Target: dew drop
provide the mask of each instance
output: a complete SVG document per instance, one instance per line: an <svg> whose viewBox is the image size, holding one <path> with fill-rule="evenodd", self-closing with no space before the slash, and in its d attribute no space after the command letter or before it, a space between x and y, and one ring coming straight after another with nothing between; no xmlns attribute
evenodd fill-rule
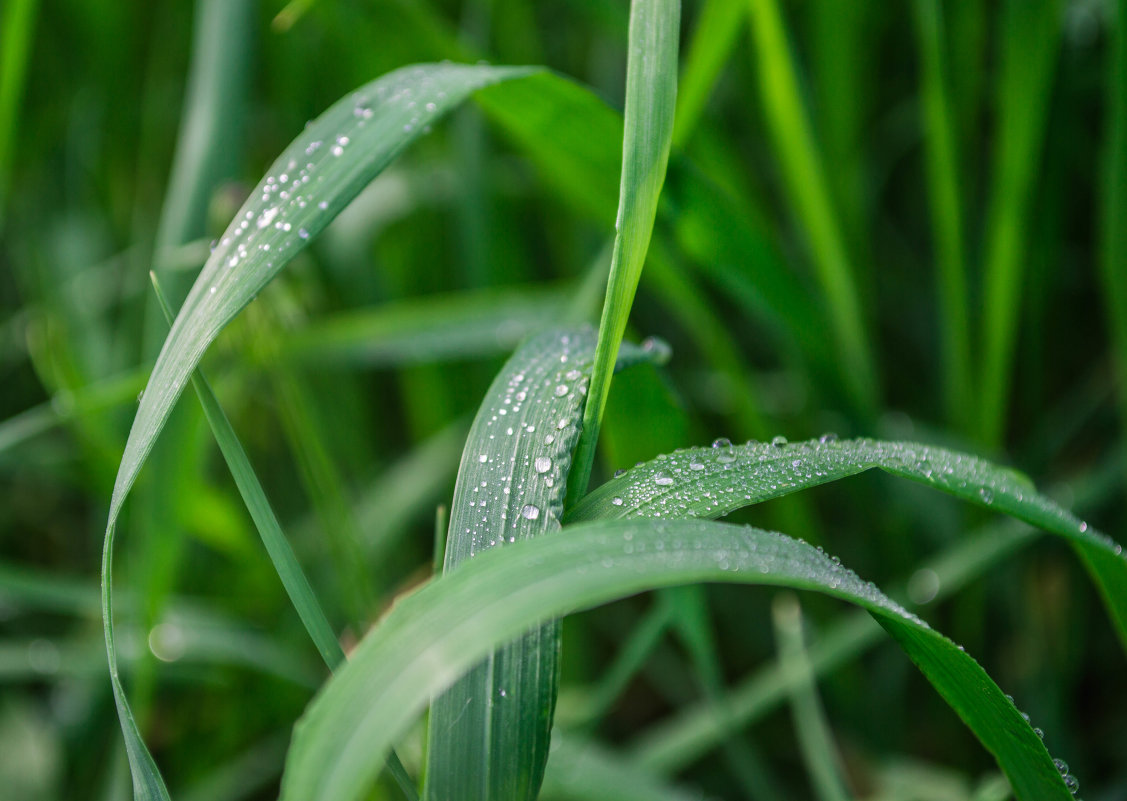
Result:
<svg viewBox="0 0 1127 801"><path fill-rule="evenodd" d="M702 463L694 461L691 461L689 465L689 469L693 471L700 471L704 469L705 465Z"/></svg>
<svg viewBox="0 0 1127 801"><path fill-rule="evenodd" d="M771 445L777 448L781 448L788 444L787 438L783 436L775 436L771 441Z"/></svg>
<svg viewBox="0 0 1127 801"><path fill-rule="evenodd" d="M619 506L623 506L623 499L620 497L614 497L611 501L612 505Z"/></svg>
<svg viewBox="0 0 1127 801"><path fill-rule="evenodd" d="M535 458L534 467L536 472L542 474L548 472L552 466L552 462L550 458L545 456Z"/></svg>
<svg viewBox="0 0 1127 801"><path fill-rule="evenodd" d="M537 520L540 514L540 509L533 505L524 505L520 512L522 517L528 520Z"/></svg>
<svg viewBox="0 0 1127 801"><path fill-rule="evenodd" d="M994 497L994 493L991 489L984 487L979 489L978 493L982 501L987 505L992 504Z"/></svg>
<svg viewBox="0 0 1127 801"><path fill-rule="evenodd" d="M626 469L616 469L613 475L614 478L619 478L626 474Z"/></svg>
<svg viewBox="0 0 1127 801"><path fill-rule="evenodd" d="M838 438L837 434L832 432L828 432L823 434L819 438L819 442L822 444L826 444L836 442Z"/></svg>
<svg viewBox="0 0 1127 801"><path fill-rule="evenodd" d="M488 456L485 454L481 454L478 458L479 462L485 464L488 460Z"/></svg>
<svg viewBox="0 0 1127 801"><path fill-rule="evenodd" d="M569 391L567 385L560 384L556 386L554 393L557 397L562 397L568 394Z"/></svg>
<svg viewBox="0 0 1127 801"><path fill-rule="evenodd" d="M668 486L674 484L674 479L670 477L662 475L657 475L654 480L657 485L664 486Z"/></svg>
<svg viewBox="0 0 1127 801"><path fill-rule="evenodd" d="M1058 758L1054 758L1053 761L1054 765L1058 771L1062 776L1069 774L1069 767L1065 761Z"/></svg>
<svg viewBox="0 0 1127 801"><path fill-rule="evenodd" d="M727 447L731 446L731 441L727 438L722 437L715 439L712 443L712 448L718 448Z"/></svg>

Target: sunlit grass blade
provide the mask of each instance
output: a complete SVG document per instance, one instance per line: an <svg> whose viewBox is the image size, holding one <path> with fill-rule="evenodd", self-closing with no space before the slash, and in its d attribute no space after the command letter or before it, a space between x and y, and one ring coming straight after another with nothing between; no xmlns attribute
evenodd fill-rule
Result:
<svg viewBox="0 0 1127 801"><path fill-rule="evenodd" d="M454 65L406 67L384 76L344 98L310 124L280 156L220 240L188 296L161 351L131 429L111 499L103 551L102 578L103 617L112 688L125 737L136 799L167 798L167 791L152 758L145 747L118 674L112 612L112 558L115 526L125 499L183 387L208 346L229 321L409 143L426 131L429 124L483 85L528 74L528 69Z"/></svg>
<svg viewBox="0 0 1127 801"><path fill-rule="evenodd" d="M794 214L804 227L834 335L840 348L842 381L862 413L873 411L879 393L875 368L854 270L831 198L827 175L802 98L778 0L750 0L751 26L755 46L756 68L766 121L783 174L785 191Z"/></svg>
<svg viewBox="0 0 1127 801"><path fill-rule="evenodd" d="M942 384L948 422L965 430L969 424L966 417L972 406L973 390L971 382L970 351L971 332L969 322L960 181L961 168L958 156L956 129L951 108L943 11L937 0L914 0L913 13L921 58L921 95L925 151L933 242L937 274L939 328L941 333Z"/></svg>
<svg viewBox="0 0 1127 801"><path fill-rule="evenodd" d="M1053 80L1063 25L1061 0L1039 0L1033 3L1010 0L1004 4L1001 19L1002 48L998 84L997 130L994 136L992 175L983 264L984 270L981 374L979 379L980 401L976 408L980 439L987 447L998 448L1004 436L1003 425L1010 393L1014 354L1018 338L1019 314L1034 189L1040 171Z"/></svg>
<svg viewBox="0 0 1127 801"><path fill-rule="evenodd" d="M510 352L527 336L552 325L565 310L567 293L560 289L503 288L411 299L325 317L289 335L281 345L281 355L316 364L360 364L370 366L384 366L477 358Z"/></svg>
<svg viewBox="0 0 1127 801"><path fill-rule="evenodd" d="M361 642L348 665L330 680L299 721L283 779L282 798L351 801L360 797L378 769L374 762L422 710L431 694L447 685L497 643L504 642L537 621L656 587L703 581L780 585L817 591L858 605L876 617L996 759L1022 801L1069 801L1072 797L1041 740L980 666L960 648L815 548L775 533L706 521L598 521L568 528L568 536L542 537L491 550L405 599Z"/></svg>
<svg viewBox="0 0 1127 801"><path fill-rule="evenodd" d="M595 334L589 329L551 331L535 336L518 349L494 381L483 402L466 441L452 503L443 571L456 574L483 551L558 531L572 452L579 435L580 417L595 351ZM558 683L559 627L555 621L538 627L496 651L435 700L430 713L425 798L534 799L539 788L549 749L551 724ZM627 347L627 359L657 354Z"/></svg>
<svg viewBox="0 0 1127 801"><path fill-rule="evenodd" d="M583 411L583 426L575 456L575 466L568 478L568 497L573 503L584 494L588 483L614 365L646 257L671 146L676 92L678 43L680 34L680 0L634 0L631 5L624 121L622 166L615 243L601 321L589 397Z"/></svg>
<svg viewBox="0 0 1127 801"><path fill-rule="evenodd" d="M712 448L692 448L652 460L593 490L566 518L567 523L599 518L652 517L664 518L719 517L741 507L789 494L875 468L931 486L977 505L1004 513L1066 539L1082 558L1101 593L1120 638L1127 648L1127 561L1121 547L1039 493L1025 477L981 459L935 447L910 443L827 439L791 444L781 441L735 445L719 442Z"/></svg>

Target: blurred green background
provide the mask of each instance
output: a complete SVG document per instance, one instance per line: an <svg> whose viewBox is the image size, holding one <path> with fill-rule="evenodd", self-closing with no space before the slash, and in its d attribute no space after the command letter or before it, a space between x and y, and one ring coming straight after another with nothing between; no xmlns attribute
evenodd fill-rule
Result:
<svg viewBox="0 0 1127 801"><path fill-rule="evenodd" d="M152 268L178 303L216 238L272 160L311 118L358 85L403 64L441 60L544 64L584 85L569 102L486 91L403 155L223 334L204 364L334 624L354 643L397 595L430 576L435 505L449 501L466 426L498 365L523 336L556 319L597 318L617 193L628 3L623 0L413 0L151 3L4 0L0 11L0 618L0 785L18 799L128 798L128 781L106 668L98 603L98 565L109 494L136 400L166 331L147 278ZM669 366L625 372L613 385L594 478L676 447L729 439L866 435L928 441L982 454L1017 467L1096 526L1124 542L1123 379L1127 372L1127 66L1123 0L867 3L844 0L684 0L680 91L673 160L633 317L633 336L659 335L674 348ZM325 675L261 548L194 398L183 398L127 509L119 545L120 640L127 682L146 738L178 799L273 798L291 725ZM1123 655L1080 567L1060 543L1036 542L1014 525L996 553L967 550L968 532L997 522L924 489L869 474L738 516L823 545L863 576L924 606L922 616L973 653L1069 763L1089 801L1127 799L1127 715ZM604 743L607 771L641 770L668 792L766 800L812 798L783 693L769 687L753 716L732 697L738 732L691 748L671 735L719 677L736 689L776 663L770 591L709 587L709 617L666 629L651 597L636 598L567 620L559 723L567 744ZM993 762L895 647L870 637L821 680L822 699L853 790L863 799L997 799ZM802 597L811 654L856 626L837 602ZM606 798L557 774L544 796ZM692 637L715 638L720 662L702 666ZM418 735L400 748L409 768L420 762Z"/></svg>

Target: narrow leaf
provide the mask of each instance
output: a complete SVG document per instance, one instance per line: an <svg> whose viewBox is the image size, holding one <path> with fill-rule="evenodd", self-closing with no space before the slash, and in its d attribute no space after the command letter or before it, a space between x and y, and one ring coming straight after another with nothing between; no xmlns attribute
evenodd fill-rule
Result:
<svg viewBox="0 0 1127 801"><path fill-rule="evenodd" d="M1101 593L1123 644L1127 648L1127 563L1121 547L1039 493L1025 477L976 457L925 445L864 439L840 441L825 438L801 443L751 443L735 446L719 441L713 448L692 448L652 460L595 489L567 515L567 523L598 518L651 517L666 518L719 517L746 506L876 468L931 486L976 504L1006 514L1067 539L1082 558Z"/></svg>
<svg viewBox="0 0 1127 801"><path fill-rule="evenodd" d="M130 431L111 500L103 551L102 576L102 610L111 683L126 742L136 799L164 799L169 797L153 760L144 745L118 674L112 611L112 558L115 527L122 505L175 402L203 354L220 330L244 308L282 267L340 212L400 151L427 129L428 125L484 85L528 74L528 69L454 65L428 65L403 68L382 77L340 100L311 124L285 150L236 216L201 272L164 343Z"/></svg>
<svg viewBox="0 0 1127 801"><path fill-rule="evenodd" d="M853 603L869 611L892 636L995 757L1022 801L1070 801L1072 797L1041 740L980 666L961 649L817 549L776 533L706 521L634 521L599 521L569 528L567 536L543 537L492 550L405 599L361 642L348 665L325 685L297 725L283 780L283 801L314 798L324 801L355 801L375 776L381 755L423 709L432 693L446 686L496 644L505 641L539 620L586 608L655 587L703 581L777 585L813 590Z"/></svg>
<svg viewBox="0 0 1127 801"><path fill-rule="evenodd" d="M573 502L584 494L591 472L600 424L609 390L611 376L648 249L659 197L665 178L671 144L676 94L676 78L681 0L635 0L631 3L622 168L614 249L591 383L591 396L583 411L583 428L576 454L576 468L569 477L568 495Z"/></svg>

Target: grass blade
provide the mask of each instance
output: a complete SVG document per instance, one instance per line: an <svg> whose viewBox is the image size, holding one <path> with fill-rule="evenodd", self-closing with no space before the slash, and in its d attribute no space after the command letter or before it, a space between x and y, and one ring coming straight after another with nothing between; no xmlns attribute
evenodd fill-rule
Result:
<svg viewBox="0 0 1127 801"><path fill-rule="evenodd" d="M915 0L913 7L915 26L921 53L921 88L924 140L933 240L936 258L943 372L942 383L948 420L965 430L969 422L964 418L971 407L970 329L967 302L967 286L962 215L959 186L960 172L956 146L956 132L951 108L946 64L943 13L938 0Z"/></svg>
<svg viewBox="0 0 1127 801"><path fill-rule="evenodd" d="M451 507L443 571L455 574L483 551L559 531L572 451L579 436L579 420L595 350L595 335L590 329L546 332L529 340L516 352L495 379L469 432ZM547 758L558 679L559 629L555 622L538 627L493 653L434 701L430 718L425 797L477 799L536 798ZM628 357L645 357L646 352L627 348Z"/></svg>
<svg viewBox="0 0 1127 801"><path fill-rule="evenodd" d="M204 267L174 323L155 366L133 424L115 482L103 548L102 575L102 612L112 688L125 739L136 799L167 799L167 790L142 739L118 673L112 610L112 556L116 523L126 497L184 385L218 332L381 170L429 124L483 85L527 74L528 69L454 65L405 67L374 81L346 97L320 116L286 149L240 211Z"/></svg>
<svg viewBox="0 0 1127 801"><path fill-rule="evenodd" d="M1116 4L1118 24L1114 26L1111 71L1108 81L1109 103L1104 173L1106 178L1102 211L1102 238L1100 259L1109 327L1115 352L1123 427L1127 429L1127 268L1127 227L1124 223L1127 218L1127 0L1121 0Z"/></svg>
<svg viewBox="0 0 1127 801"><path fill-rule="evenodd" d="M583 427L575 457L575 468L568 477L568 496L573 502L585 493L594 459L594 452L613 370L647 252L670 151L673 127L681 0L634 0L631 5L624 122L622 169L615 240L592 377L590 397L583 410Z"/></svg>
<svg viewBox="0 0 1127 801"><path fill-rule="evenodd" d="M679 149L687 142L698 123L706 104L723 68L731 57L746 11L744 0L707 0L701 8L686 55L684 68L679 79L673 139L674 146Z"/></svg>
<svg viewBox="0 0 1127 801"><path fill-rule="evenodd" d="M791 444L780 441L735 446L721 442L711 448L693 448L651 460L594 490L569 513L565 523L602 518L651 517L718 517L742 507L829 482L875 468L931 486L982 507L1001 512L1065 538L1084 561L1105 602L1120 639L1127 648L1127 563L1121 547L1042 495L1021 475L978 458L931 446L864 439L840 441L827 439Z"/></svg>
<svg viewBox="0 0 1127 801"><path fill-rule="evenodd" d="M872 412L878 393L877 376L864 323L864 316L856 284L856 275L849 259L844 238L834 211L826 175L806 111L802 106L796 69L792 60L778 0L750 0L752 29L765 116L785 178L784 186L792 209L805 228L835 338L840 344L844 385L861 411Z"/></svg>
<svg viewBox="0 0 1127 801"><path fill-rule="evenodd" d="M1034 4L1011 0L1005 4L1002 19L1003 43L1000 66L998 124L995 140L990 206L987 217L988 236L984 260L982 352L978 417L981 422L980 436L983 443L992 448L1001 444L1017 335L1031 199L1040 169L1054 71L1063 27L1061 0L1040 0Z"/></svg>
<svg viewBox="0 0 1127 801"><path fill-rule="evenodd" d="M23 91L38 9L38 0L10 0L1 13L3 22L0 28L0 226L5 218L8 187L12 163L13 146L20 116L18 112Z"/></svg>
<svg viewBox="0 0 1127 801"><path fill-rule="evenodd" d="M361 643L349 664L329 681L298 723L283 779L282 800L316 798L328 801L352 801L360 797L376 769L373 763L424 708L430 694L446 686L490 649L541 619L592 606L655 587L702 581L781 585L817 591L863 607L889 632L996 759L1022 801L1071 801L1072 797L1041 740L980 666L965 652L846 569L812 547L775 533L705 521L601 521L569 528L568 536L543 537L493 549L402 601Z"/></svg>

